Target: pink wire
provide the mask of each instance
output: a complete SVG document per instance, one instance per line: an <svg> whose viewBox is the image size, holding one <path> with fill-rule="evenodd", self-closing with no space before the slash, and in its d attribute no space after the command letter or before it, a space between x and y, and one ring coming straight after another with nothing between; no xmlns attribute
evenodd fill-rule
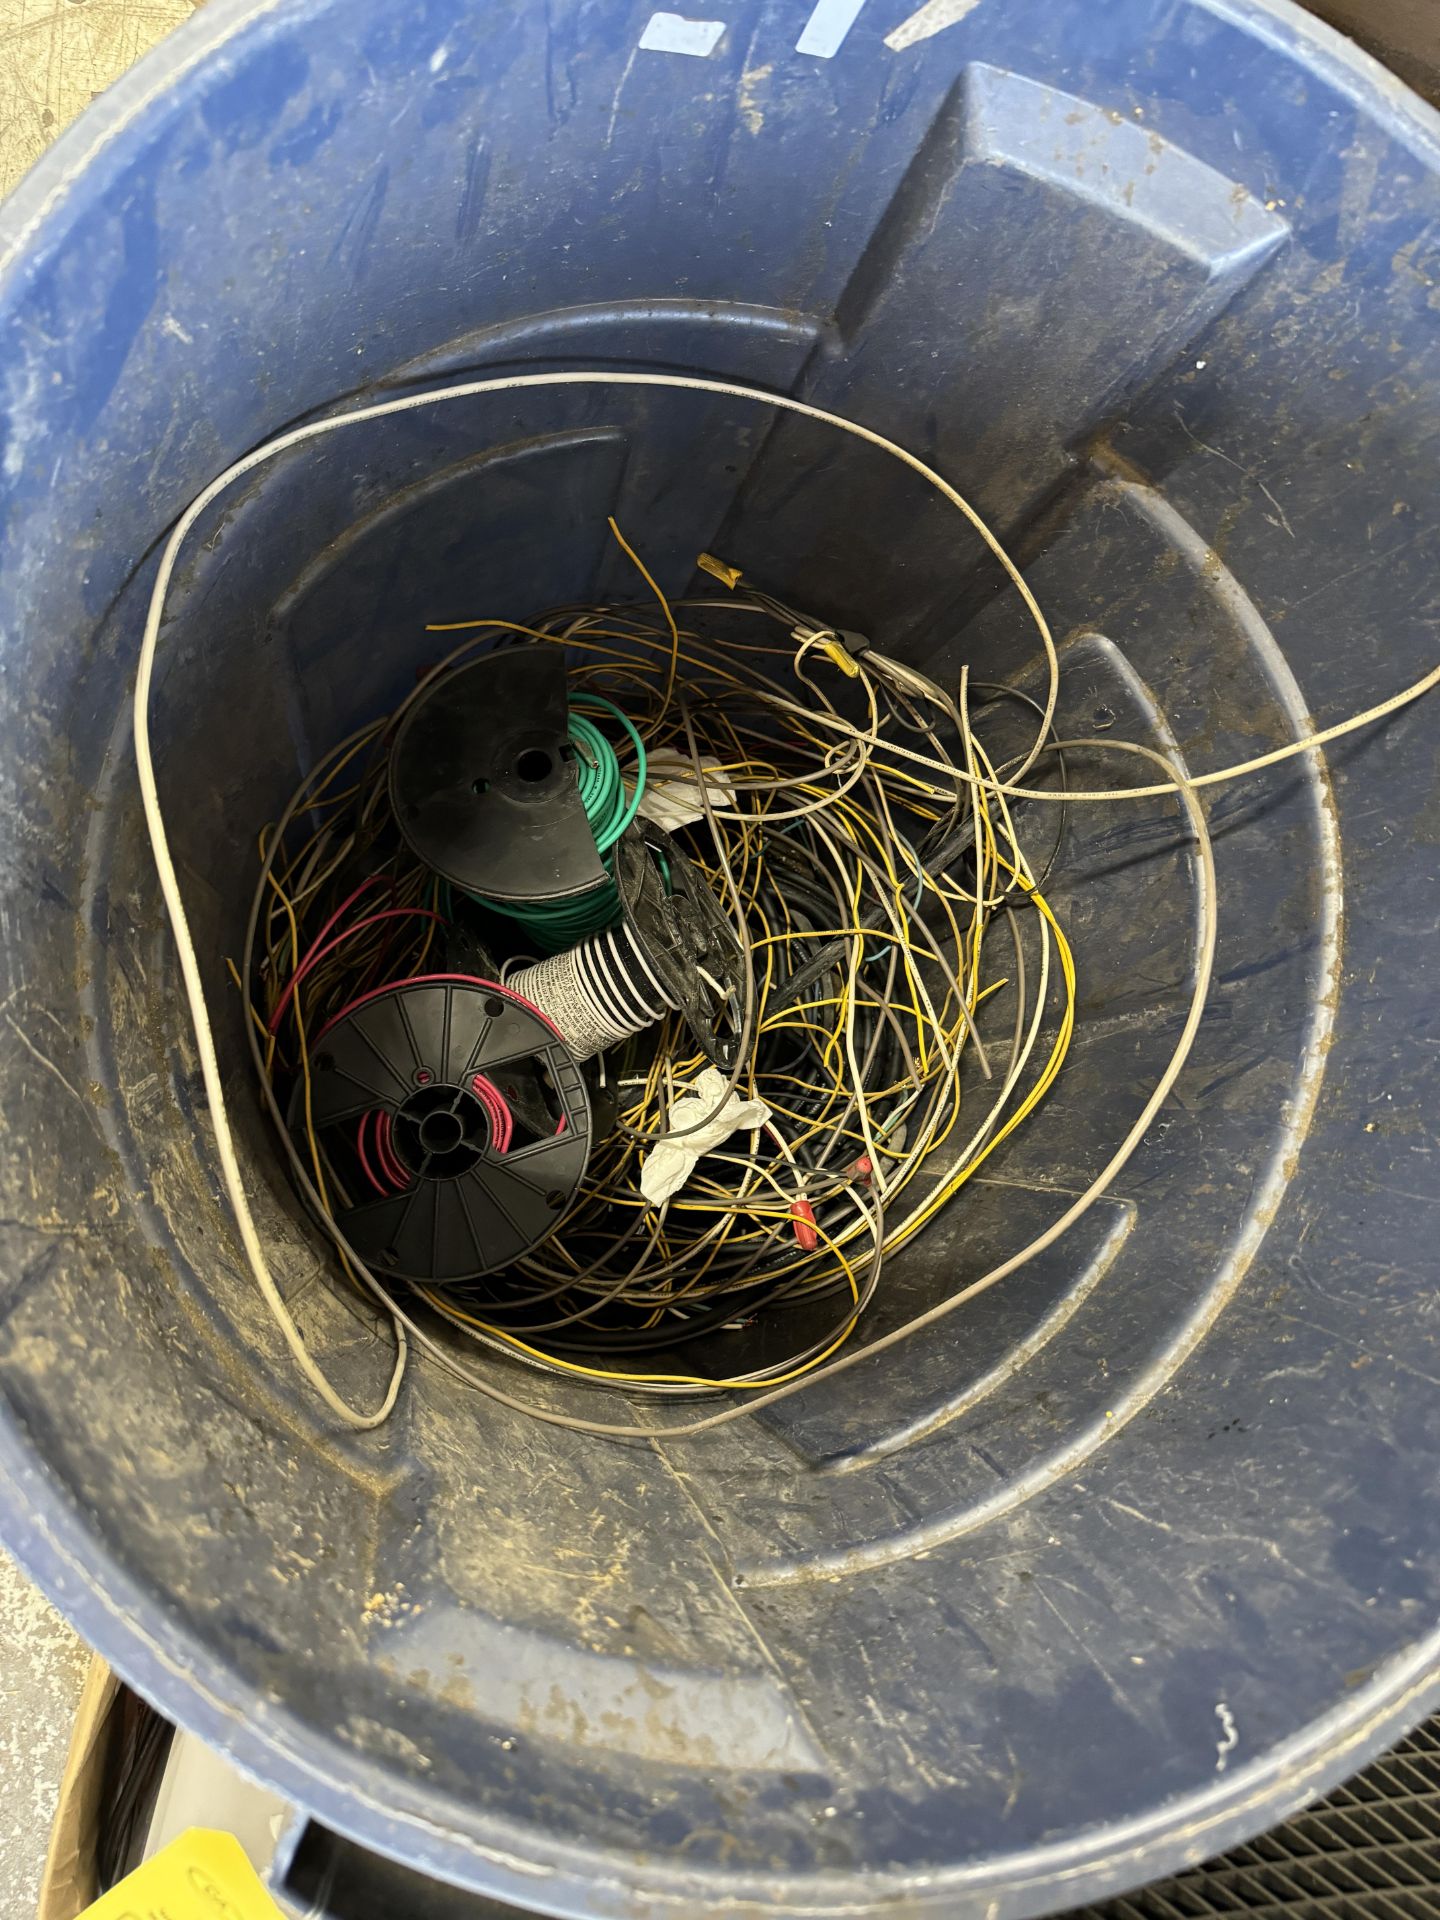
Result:
<svg viewBox="0 0 1440 1920"><path fill-rule="evenodd" d="M531 1012L563 1044L563 1035L538 1006L504 985L475 976L456 974L433 974L392 981L356 997L330 1019L312 1041L312 1050L342 1021L376 998L405 986L440 984L463 984L483 988ZM497 1153L507 1152L514 1135L514 1116L499 1090L484 1074L475 1074L470 1085L487 1113ZM391 1116L384 1111L377 1113L374 1146L376 1157L387 1177L402 1191L411 1184L411 1177L399 1164L391 1139ZM362 1163L368 1176L379 1188L365 1156L362 1121L359 1143ZM562 1112L556 1131L557 1137L567 1129L568 1116ZM396 912L417 912L423 909L390 910L373 918L385 918ZM291 989L300 982L298 973L289 984ZM364 921L340 937L359 931ZM310 965L321 956L315 953L305 964ZM275 1018L284 1012L283 1000Z"/></svg>
<svg viewBox="0 0 1440 1920"><path fill-rule="evenodd" d="M291 999L297 988L312 969L346 940L376 924L400 917L425 917L440 924L444 917L431 910L413 907L383 909L356 922L323 946L314 946L299 968L292 975L268 1023L269 1032L276 1034Z"/></svg>
<svg viewBox="0 0 1440 1920"><path fill-rule="evenodd" d="M472 1090L480 1100L488 1121L492 1140L498 1147L501 1133L504 1125L504 1117L500 1111L493 1088L486 1083L483 1076L476 1075L472 1081Z"/></svg>
<svg viewBox="0 0 1440 1920"><path fill-rule="evenodd" d="M310 952L323 941L337 923L369 887L378 884L386 884L381 874L373 874L359 884L332 914L319 931L311 945ZM303 966L309 958L309 952L298 963ZM393 890L393 880L388 883Z"/></svg>
<svg viewBox="0 0 1440 1920"><path fill-rule="evenodd" d="M357 1150L362 1168L371 1185L377 1193L384 1195L387 1189L376 1176L367 1153L365 1139L367 1125L373 1118L378 1122L380 1116L378 1110L368 1110L361 1116L356 1138Z"/></svg>
<svg viewBox="0 0 1440 1920"><path fill-rule="evenodd" d="M377 1152L395 1189L405 1191L412 1183L412 1178L401 1163L394 1148L392 1135L393 1125L392 1115L382 1111L376 1134Z"/></svg>
<svg viewBox="0 0 1440 1920"><path fill-rule="evenodd" d="M385 883L381 874L372 874L362 881L331 915L321 928L304 956L299 958L296 971L297 977L303 977L303 972L308 969L316 948L323 942L332 929L361 896L372 886ZM394 883L392 879L389 883L393 893Z"/></svg>
<svg viewBox="0 0 1440 1920"><path fill-rule="evenodd" d="M472 1090L482 1103L491 1126L493 1142L498 1153L507 1153L513 1138L514 1122L510 1108L499 1090L485 1075L476 1073L471 1080Z"/></svg>

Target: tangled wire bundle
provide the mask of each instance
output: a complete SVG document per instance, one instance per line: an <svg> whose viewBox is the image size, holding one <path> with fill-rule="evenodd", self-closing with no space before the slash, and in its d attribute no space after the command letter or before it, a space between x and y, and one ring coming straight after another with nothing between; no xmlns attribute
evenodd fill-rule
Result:
<svg viewBox="0 0 1440 1920"><path fill-rule="evenodd" d="M952 699L922 675L762 594L744 591L671 609L657 589L651 606L560 609L523 626L481 620L426 684L478 650L541 639L564 650L571 679L577 777L602 855L643 798L647 760L688 769L696 822L683 836L689 854L734 918L745 953L745 1001L730 1088L768 1113L762 1125L706 1156L679 1194L655 1206L640 1191L639 1172L675 1101L707 1064L677 1015L635 1037L604 1064L619 1093L619 1118L555 1235L512 1268L462 1291L423 1290L434 1309L458 1327L571 1374L660 1391L780 1384L822 1363L849 1337L878 1285L885 1257L922 1229L1043 1097L1061 1067L1074 1023L1074 972L1069 947L1021 847L1008 803L959 777L963 767L992 782L998 774L972 720L966 679ZM388 749L399 715L388 715L328 758L292 798L280 833L263 841L256 946L244 961L266 1078L308 1076L314 1041L363 996L426 973L437 940L476 915L410 855L389 810ZM826 1321L777 1362L742 1372L645 1365L720 1332L789 1308ZM976 1029L980 1004L1007 991L1014 1004L1005 1059L993 1064ZM397 1184L393 1151L378 1127L368 1147L360 1155L377 1191ZM526 940L554 945L555 913L506 913ZM326 1214L336 1176L309 1126L309 1165ZM910 769L886 742L918 740L942 772ZM1039 965L1028 964L1015 909L1034 911ZM570 910L566 931L578 937L596 918ZM964 1095L971 1055L983 1096Z"/></svg>
<svg viewBox="0 0 1440 1920"><path fill-rule="evenodd" d="M1138 743L1054 739L1059 663L1044 616L1019 571L970 504L924 462L871 429L783 395L680 375L586 371L503 376L405 396L294 428L223 472L176 523L158 571L137 674L135 732L142 800L182 966L223 1174L250 1267L297 1363L336 1418L358 1430L382 1424L396 1402L411 1340L488 1399L556 1426L618 1439L689 1438L744 1416L931 1327L1053 1245L1113 1183L1174 1086L1193 1044L1209 989L1217 926L1216 870L1198 790L1263 769L1386 717L1440 683L1440 667L1364 712L1238 765L1183 779L1164 756ZM373 983L409 979L470 912L391 841L384 797L389 715L336 746L311 773L265 841L246 954L235 978L251 998L250 1039L264 1097L302 1193L328 1226L343 1265L392 1320L397 1345L390 1387L372 1414L348 1406L309 1354L272 1276L241 1180L201 978L158 797L149 736L150 689L166 597L181 546L212 501L283 450L404 411L543 386L648 387L716 393L811 418L868 443L919 475L957 509L1000 564L1034 620L1049 670L1029 749L997 766L976 696L1024 701L1016 689L945 688L872 646L757 593L735 590L733 569L711 566L729 590L722 600L558 611L526 627L481 619L439 672L477 647L528 639L564 647L578 713L590 724L597 841L640 802L646 756L684 756L701 813L689 850L732 916L746 956L733 1089L764 1104L770 1118L704 1160L681 1195L649 1206L637 1182L646 1152L679 1137L667 1118L675 1095L702 1063L674 1018L611 1058L622 1109L558 1233L515 1267L462 1295L432 1293L428 1305L465 1333L588 1380L665 1392L751 1388L723 1410L661 1426L597 1420L520 1397L470 1365L359 1259L334 1219L313 1127L303 1154L284 1123L275 1076L297 1074L308 1114L309 1035ZM1070 950L1019 835L1013 803L1106 802L1167 795L1177 798L1198 854L1201 934L1190 1003L1166 1068L1092 1180L1040 1233L969 1284L880 1336L841 1352L881 1282L886 1257L926 1226L1054 1084L1074 1028L1075 982ZM820 1308L833 1317L781 1361L733 1377L643 1365L743 1321ZM1160 779L1104 790L1066 785L1061 754L1069 746L1149 761ZM1008 1042L982 1047L976 1016L1009 995ZM537 951L575 931L529 926Z"/></svg>

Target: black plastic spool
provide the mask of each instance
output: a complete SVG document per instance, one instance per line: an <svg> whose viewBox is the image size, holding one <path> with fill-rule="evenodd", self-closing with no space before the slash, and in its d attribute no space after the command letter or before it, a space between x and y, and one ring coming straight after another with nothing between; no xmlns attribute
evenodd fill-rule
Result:
<svg viewBox="0 0 1440 1920"><path fill-rule="evenodd" d="M332 1194L335 1220L359 1256L379 1274L435 1286L458 1284L507 1267L545 1239L560 1221L584 1175L593 1131L584 1075L553 1028L530 1004L497 984L441 975L381 990L361 1001L321 1036L311 1057L311 1111L315 1130L342 1191ZM514 1132L511 1146L503 1153L476 1083L477 1075L505 1102ZM289 1124L304 1151L304 1086L298 1082L290 1102Z"/></svg>
<svg viewBox="0 0 1440 1920"><path fill-rule="evenodd" d="M398 728L389 760L390 797L399 829L416 857L455 886L501 903L546 902L583 896L608 882L575 780L569 728L569 690L562 648L536 644L502 648L436 677L410 708Z"/></svg>

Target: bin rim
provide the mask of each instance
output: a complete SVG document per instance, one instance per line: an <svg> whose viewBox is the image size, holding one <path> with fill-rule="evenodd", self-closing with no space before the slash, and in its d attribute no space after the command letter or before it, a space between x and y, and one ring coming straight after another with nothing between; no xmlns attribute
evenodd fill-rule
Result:
<svg viewBox="0 0 1440 1920"><path fill-rule="evenodd" d="M282 28L292 19L314 15L335 5L337 0L209 0L126 70L52 142L0 203L0 301L7 295L12 275L23 269L26 251L85 179L92 159L139 124L147 108L194 77L216 72L216 55L264 22ZM1431 106L1380 62L1336 29L1305 11L1293 0L1190 0L1195 5L1282 50L1305 55L1328 82L1382 119L1392 136L1406 142L1432 163L1440 166L1440 109Z"/></svg>
<svg viewBox="0 0 1440 1920"><path fill-rule="evenodd" d="M1362 1769L1440 1705L1440 1628L1418 1641L1291 1739L1196 1791L1136 1818L1106 1824L1018 1855L991 1855L961 1867L766 1874L687 1867L619 1849L564 1844L555 1834L505 1819L477 1816L472 1836L440 1825L425 1784L386 1774L382 1799L372 1764L338 1741L316 1735L212 1657L196 1639L163 1614L158 1633L141 1627L144 1591L103 1548L98 1551L75 1512L48 1499L43 1475L7 1427L0 1423L0 1472L8 1481L3 1527L6 1545L22 1568L134 1690L295 1806L300 1823L311 1818L338 1836L411 1869L526 1911L575 1917L688 1915L724 1902L785 1914L893 1915L900 1899L911 1913L1025 1920L1141 1885L1224 1852L1287 1818Z"/></svg>

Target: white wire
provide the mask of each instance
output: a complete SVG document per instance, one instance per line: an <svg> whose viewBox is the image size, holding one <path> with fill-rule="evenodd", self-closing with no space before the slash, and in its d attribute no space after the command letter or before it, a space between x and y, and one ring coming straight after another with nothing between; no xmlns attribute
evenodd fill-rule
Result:
<svg viewBox="0 0 1440 1920"><path fill-rule="evenodd" d="M811 817L827 809L851 791L868 770L873 749L868 742L871 737L878 738L880 718L872 684L868 676L861 675L870 715L871 736L856 731L857 757L853 769L827 766L822 770L827 777L845 776L839 786L809 802L787 809L769 808L765 816L767 824L773 825ZM822 689L797 669L801 656L796 654L797 676L814 692L816 699L837 724L846 725ZM754 816L711 803L715 819L749 823ZM775 781L755 782L732 778L728 782L732 792L774 788ZM823 718L817 710L811 717ZM796 712L811 712L797 707Z"/></svg>
<svg viewBox="0 0 1440 1920"><path fill-rule="evenodd" d="M1002 797L1063 804L1071 802L1119 802L1145 798L1174 796L1186 790L1173 781L1125 788L1088 789L1067 785L1062 788L1038 789L984 777L906 747L891 737L881 737L878 728L867 733L851 724L773 695L756 693L757 703L802 716L851 740L980 790ZM1391 715L1440 686L1439 663L1419 679L1375 705L1334 724L1295 739L1258 757L1190 777L1187 787L1197 789L1233 781L1320 748ZM951 798L947 789L933 789L934 797ZM1034 749L1024 764L1033 764Z"/></svg>

